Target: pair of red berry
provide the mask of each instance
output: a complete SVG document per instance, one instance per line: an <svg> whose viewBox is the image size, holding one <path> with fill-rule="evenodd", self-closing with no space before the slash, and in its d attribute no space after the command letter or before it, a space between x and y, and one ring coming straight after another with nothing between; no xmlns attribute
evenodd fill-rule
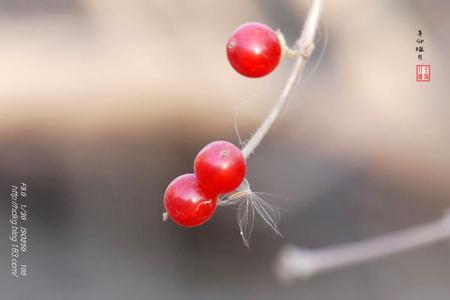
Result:
<svg viewBox="0 0 450 300"><path fill-rule="evenodd" d="M191 227L201 225L210 219L215 211L219 195L229 193L237 189L244 179L246 171L246 161L240 150L230 142L218 141L207 145L197 155L194 165L194 174L186 174L178 177L171 182L166 190L164 198L164 207L169 217L176 223L182 226ZM266 25L258 23L248 23L240 26L234 31L227 44L227 56L230 63L235 70L246 77L262 77L273 71L279 64L283 52L282 42L277 34Z"/></svg>
<svg viewBox="0 0 450 300"><path fill-rule="evenodd" d="M219 195L228 193L234 191L242 182L245 176L246 170L246 161L239 148L228 142L224 141L217 141L209 144L202 149L197 155L194 162L194 174L186 174L178 177L171 182L165 191L164 200L164 206L168 215L176 224L187 227L193 227L201 225L210 219L214 213L216 208Z"/></svg>

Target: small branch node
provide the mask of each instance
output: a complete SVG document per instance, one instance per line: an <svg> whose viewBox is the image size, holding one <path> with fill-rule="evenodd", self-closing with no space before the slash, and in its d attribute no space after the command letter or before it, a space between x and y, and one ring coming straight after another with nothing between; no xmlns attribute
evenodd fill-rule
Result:
<svg viewBox="0 0 450 300"><path fill-rule="evenodd" d="M305 60L309 60L309 59L312 55L315 49L315 45L313 43L311 44L310 44L301 50L301 55L303 56Z"/></svg>
<svg viewBox="0 0 450 300"><path fill-rule="evenodd" d="M287 246L283 247L279 254L278 259L274 267L274 272L276 276L281 282L286 283L290 283L296 278L300 278L305 279L311 276L315 273L315 266L314 257L311 250L304 249L291 245Z"/></svg>

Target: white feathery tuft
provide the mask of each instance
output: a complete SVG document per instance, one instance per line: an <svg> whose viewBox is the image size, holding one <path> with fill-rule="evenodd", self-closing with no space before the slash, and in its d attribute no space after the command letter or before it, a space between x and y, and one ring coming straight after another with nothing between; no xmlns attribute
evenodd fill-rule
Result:
<svg viewBox="0 0 450 300"><path fill-rule="evenodd" d="M250 247L250 243L249 243L253 230L255 219L255 214L260 216L266 225L274 232L278 235L283 236L278 228L278 224L280 220L280 214L278 209L268 201L268 194L264 193L259 193L251 191L248 181L245 178L243 182L234 192L224 195L219 198L219 206L237 206L237 220L240 230L240 234L246 247Z"/></svg>

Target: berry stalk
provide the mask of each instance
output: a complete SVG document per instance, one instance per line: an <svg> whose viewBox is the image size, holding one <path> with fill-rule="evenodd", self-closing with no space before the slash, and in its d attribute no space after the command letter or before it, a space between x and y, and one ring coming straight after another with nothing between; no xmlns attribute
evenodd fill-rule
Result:
<svg viewBox="0 0 450 300"><path fill-rule="evenodd" d="M322 6L322 0L314 0L312 3L305 21L303 29L295 47L299 53L286 83L276 103L256 131L243 148L242 152L246 160L251 155L267 133L282 110L285 106L292 92L293 88L298 80L302 75L304 67L314 51L314 41L318 28Z"/></svg>

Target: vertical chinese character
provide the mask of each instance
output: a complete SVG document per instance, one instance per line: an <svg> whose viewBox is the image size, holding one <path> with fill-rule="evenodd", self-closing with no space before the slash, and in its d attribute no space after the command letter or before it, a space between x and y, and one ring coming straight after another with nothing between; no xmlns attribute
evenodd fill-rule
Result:
<svg viewBox="0 0 450 300"><path fill-rule="evenodd" d="M417 64L416 67L416 82L430 82L431 80L431 66L429 65L421 64ZM420 28L417 32L418 36L418 38L416 38L416 45L415 50L417 54L417 59L423 62L425 49L424 44L424 40L426 40L422 38L423 34L423 32Z"/></svg>

